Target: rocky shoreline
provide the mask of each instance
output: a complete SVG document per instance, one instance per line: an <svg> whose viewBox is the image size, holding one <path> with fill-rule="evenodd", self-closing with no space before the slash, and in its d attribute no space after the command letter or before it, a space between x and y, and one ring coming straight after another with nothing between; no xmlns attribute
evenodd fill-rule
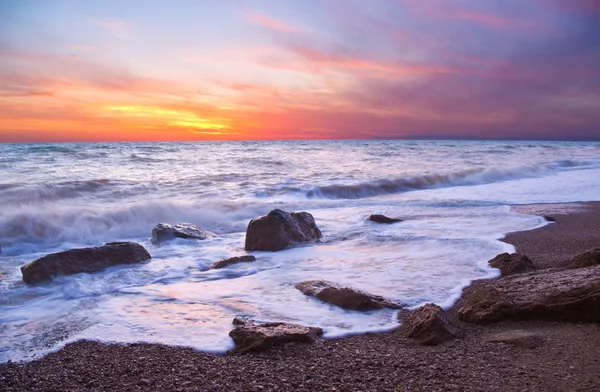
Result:
<svg viewBox="0 0 600 392"><path fill-rule="evenodd" d="M448 313L458 332L451 333L460 337L434 347L426 347L418 344L404 328L385 333L347 337L343 339L317 340L311 344L284 344L260 353L211 355L184 348L145 344L113 345L87 341L76 342L39 360L23 364L8 363L0 365L0 390L184 390L213 391L292 390L403 391L458 390L485 390L594 391L600 383L600 351L600 326L596 323L582 323L556 322L553 314L541 320L520 321L518 317L509 317L507 321L487 320L492 324L483 326L458 320L471 292L490 286L490 281L477 281L465 290L463 297ZM600 246L600 202L562 205L514 206L517 212L538 214L553 219L555 223L533 231L510 234L505 240L515 245L518 252L530 256L535 272L527 272L529 265L517 276L492 281L497 285L505 279L528 279L527 274L563 273L569 260L576 255ZM425 312L425 318L431 318L438 310L432 308Z"/></svg>

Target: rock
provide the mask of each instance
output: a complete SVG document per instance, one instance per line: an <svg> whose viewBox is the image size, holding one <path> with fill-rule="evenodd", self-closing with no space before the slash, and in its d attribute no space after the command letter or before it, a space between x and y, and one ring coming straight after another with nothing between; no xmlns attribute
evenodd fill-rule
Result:
<svg viewBox="0 0 600 392"><path fill-rule="evenodd" d="M544 340L539 334L532 332L521 330L510 330L486 335L482 338L487 342L492 343L503 343L531 349L539 347L543 344Z"/></svg>
<svg viewBox="0 0 600 392"><path fill-rule="evenodd" d="M461 332L452 319L450 315L437 305L429 303L411 312L405 311L401 313L402 325L403 334L407 337L416 340L419 344L431 346L440 344L459 336Z"/></svg>
<svg viewBox="0 0 600 392"><path fill-rule="evenodd" d="M404 305L395 301L347 287L344 287L328 281L320 280L312 280L298 283L294 286L299 290L308 296L312 296L324 302L333 304L345 309L366 311L385 308L396 309L401 309Z"/></svg>
<svg viewBox="0 0 600 392"><path fill-rule="evenodd" d="M572 269L582 268L600 264L600 247L592 250L585 252L574 257L569 263L567 268Z"/></svg>
<svg viewBox="0 0 600 392"><path fill-rule="evenodd" d="M50 280L53 276L74 274L82 272L89 273L99 271L105 268L121 264L129 264L142 262L151 258L151 257L144 247L139 244L130 242L112 242L99 247L95 247L69 250L57 253L49 254L26 265L21 268L24 282L31 284L45 280Z"/></svg>
<svg viewBox="0 0 600 392"><path fill-rule="evenodd" d="M246 353L252 351L263 351L275 345L290 342L307 342L309 343L314 341L323 334L323 330L320 328L280 322L274 322L257 325L250 322L246 322L238 326L229 333L235 344L235 351L242 353Z"/></svg>
<svg viewBox="0 0 600 392"><path fill-rule="evenodd" d="M502 253L487 262L493 267L500 269L503 276L510 275L521 272L528 271L535 269L533 262L525 255L517 253L510 254L508 253Z"/></svg>
<svg viewBox="0 0 600 392"><path fill-rule="evenodd" d="M3 276L0 272L0 281L4 280L3 279Z"/></svg>
<svg viewBox="0 0 600 392"><path fill-rule="evenodd" d="M256 257L251 255L243 255L245 256L240 256L223 259L217 262L216 262L210 266L210 269L220 269L230 265L233 264L241 262L251 262L256 260Z"/></svg>
<svg viewBox="0 0 600 392"><path fill-rule="evenodd" d="M544 215L543 218L547 221L551 222L555 222L557 220L553 217L548 215Z"/></svg>
<svg viewBox="0 0 600 392"><path fill-rule="evenodd" d="M217 235L191 223L180 223L174 226L164 223L159 223L152 231L152 236L151 243L156 244L176 238L196 239L203 240Z"/></svg>
<svg viewBox="0 0 600 392"><path fill-rule="evenodd" d="M250 251L254 250L273 251L283 250L296 242L305 242L317 240L322 236L321 232L316 225L313 217L310 213L304 212L296 212L290 213L277 209L269 212L267 215L252 219L249 223L246 234L245 246L245 250Z"/></svg>
<svg viewBox="0 0 600 392"><path fill-rule="evenodd" d="M375 215L370 215L367 219L374 222L379 223L386 224L390 224L399 222L403 221L401 219L393 218L378 214L373 214Z"/></svg>
<svg viewBox="0 0 600 392"><path fill-rule="evenodd" d="M536 319L581 322L600 322L600 265L573 270L536 271L524 273L495 280L478 282L479 284L465 289L457 308L458 318L464 321L480 324L485 324L506 319L519 320L532 320Z"/></svg>

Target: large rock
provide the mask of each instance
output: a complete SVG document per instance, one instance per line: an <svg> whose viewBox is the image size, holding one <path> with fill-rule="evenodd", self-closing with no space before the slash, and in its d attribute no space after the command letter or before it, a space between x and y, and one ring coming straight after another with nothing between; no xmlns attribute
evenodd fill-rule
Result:
<svg viewBox="0 0 600 392"><path fill-rule="evenodd" d="M55 276L74 274L84 272L89 273L99 271L105 268L121 264L130 264L142 262L151 258L150 254L140 244L128 242L112 242L99 247L95 247L69 250L57 253L49 254L26 265L21 268L24 282L31 284L41 281L48 280Z"/></svg>
<svg viewBox="0 0 600 392"><path fill-rule="evenodd" d="M324 302L333 304L345 309L365 311L385 308L396 309L401 309L404 305L398 302L378 296L323 280L311 280L298 283L294 286L299 290L308 296L312 296Z"/></svg>
<svg viewBox="0 0 600 392"><path fill-rule="evenodd" d="M251 255L246 255L242 256L239 256L227 258L214 263L210 266L210 269L220 269L228 266L232 264L243 262L251 262L256 260L256 257Z"/></svg>
<svg viewBox="0 0 600 392"><path fill-rule="evenodd" d="M544 319L548 320L600 322L600 265L574 270L562 270L547 272L530 272L489 281L481 281L476 285L465 289L457 307L457 312L459 319L473 323L484 324L507 319L522 320Z"/></svg>
<svg viewBox="0 0 600 392"><path fill-rule="evenodd" d="M510 254L508 253L502 253L487 262L493 267L500 269L503 276L511 275L517 273L533 270L535 268L533 262L525 255L517 253Z"/></svg>
<svg viewBox="0 0 600 392"><path fill-rule="evenodd" d="M600 247L595 249L591 250L578 255L573 258L568 265L568 268L571 269L583 268L591 266L600 264Z"/></svg>
<svg viewBox="0 0 600 392"><path fill-rule="evenodd" d="M322 235L312 215L306 212L296 212L290 213L277 209L269 212L267 215L252 219L249 223L246 234L245 245L245 250L250 251L254 250L271 251L276 251L285 249L295 242L306 242L319 239Z"/></svg>
<svg viewBox="0 0 600 392"><path fill-rule="evenodd" d="M241 321L238 319L233 319L237 322L238 326L229 333L235 344L235 351L242 353L253 351L263 351L275 345L290 342L303 342L308 343L312 342L322 335L323 331L321 328L304 326L295 324L279 322L274 322L257 325L251 322Z"/></svg>
<svg viewBox="0 0 600 392"><path fill-rule="evenodd" d="M437 305L429 303L411 312L405 311L401 313L402 327L402 331L406 337L416 340L419 344L431 346L440 344L444 342L452 339L460 335L461 331L452 319L450 315Z"/></svg>
<svg viewBox="0 0 600 392"><path fill-rule="evenodd" d="M151 243L156 244L176 238L195 239L203 240L211 237L215 237L215 234L191 223L180 223L174 226L164 223L159 223L152 231L152 236Z"/></svg>
<svg viewBox="0 0 600 392"><path fill-rule="evenodd" d="M377 214L373 214L375 215L370 215L367 219L376 223L389 224L400 222L402 221L401 219L386 217L388 216Z"/></svg>

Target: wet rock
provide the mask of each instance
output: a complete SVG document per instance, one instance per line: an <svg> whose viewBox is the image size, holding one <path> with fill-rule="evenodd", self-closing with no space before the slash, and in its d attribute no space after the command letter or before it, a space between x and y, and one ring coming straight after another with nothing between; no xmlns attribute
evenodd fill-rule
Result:
<svg viewBox="0 0 600 392"><path fill-rule="evenodd" d="M335 283L323 280L311 280L298 283L294 286L307 296L312 296L324 302L330 303L345 309L365 311L385 308L396 309L401 309L404 305L398 302L374 295L358 290L341 286Z"/></svg>
<svg viewBox="0 0 600 392"><path fill-rule="evenodd" d="M322 235L312 215L306 212L296 212L290 213L277 209L269 212L267 215L255 218L250 221L247 229L245 243L245 250L250 251L254 250L271 251L276 251L285 249L294 243L301 242L307 242L320 239Z"/></svg>
<svg viewBox="0 0 600 392"><path fill-rule="evenodd" d="M510 254L508 253L502 253L487 262L493 267L500 269L503 276L510 275L526 271L530 271L535 268L533 262L525 255L517 253Z"/></svg>
<svg viewBox="0 0 600 392"><path fill-rule="evenodd" d="M256 260L256 257L251 255L245 255L243 256L239 256L223 259L217 262L216 262L210 266L210 269L220 269L229 266L229 265L241 262L251 262Z"/></svg>
<svg viewBox="0 0 600 392"><path fill-rule="evenodd" d="M323 334L322 328L304 326L295 324L279 322L274 322L258 325L251 322L244 322L244 324L238 326L229 333L235 344L235 351L242 353L254 351L264 351L275 345L291 342L300 342L309 343L314 341Z"/></svg>
<svg viewBox="0 0 600 392"><path fill-rule="evenodd" d="M151 243L156 244L176 238L195 239L203 240L217 235L191 223L180 223L174 226L164 223L159 223L152 231L152 236Z"/></svg>
<svg viewBox="0 0 600 392"><path fill-rule="evenodd" d="M543 218L547 221L551 222L555 222L557 220L553 217L548 215L544 215Z"/></svg>
<svg viewBox="0 0 600 392"><path fill-rule="evenodd" d="M574 269L583 268L600 264L600 247L592 250L585 252L576 256L569 262L568 267L570 269Z"/></svg>
<svg viewBox="0 0 600 392"><path fill-rule="evenodd" d="M375 215L370 215L367 219L376 223L389 224L400 222L402 221L401 219L393 218L378 214L373 214Z"/></svg>
<svg viewBox="0 0 600 392"><path fill-rule="evenodd" d="M74 274L84 272L89 273L99 271L105 268L121 264L130 264L142 262L151 258L151 257L144 247L139 244L130 242L112 242L99 247L95 247L69 250L57 253L50 254L21 267L24 282L31 284L41 281L50 280L53 276Z"/></svg>
<svg viewBox="0 0 600 392"><path fill-rule="evenodd" d="M402 330L405 336L415 340L420 344L429 346L438 345L461 335L460 329L452 319L450 315L437 305L429 303L411 312L403 311L400 316L402 323Z"/></svg>
<svg viewBox="0 0 600 392"><path fill-rule="evenodd" d="M457 310L458 318L464 321L480 324L485 324L506 319L519 320L532 320L537 319L580 322L600 322L600 265L571 270L562 270L546 272L533 271L486 282L465 289Z"/></svg>
<svg viewBox="0 0 600 392"><path fill-rule="evenodd" d="M486 335L482 338L489 343L503 343L515 346L532 349L541 346L545 340L538 333L521 330L510 330Z"/></svg>

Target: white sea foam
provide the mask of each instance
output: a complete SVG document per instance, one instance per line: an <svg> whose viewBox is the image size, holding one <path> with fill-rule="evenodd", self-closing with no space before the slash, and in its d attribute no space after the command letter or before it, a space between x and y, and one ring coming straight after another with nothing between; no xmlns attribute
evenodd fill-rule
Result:
<svg viewBox="0 0 600 392"><path fill-rule="evenodd" d="M412 308L431 301L448 308L472 280L497 276L498 271L487 266L487 260L501 252L515 250L500 240L505 233L538 227L547 223L543 218L512 213L507 204L517 203L597 200L600 181L600 143L416 142L355 142L131 143L36 145L0 145L0 162L11 169L0 171L0 243L3 247L0 269L5 278L0 284L0 360L31 359L81 337L120 342L146 341L188 346L219 353L233 346L228 334L233 316L244 314L260 321L288 321L323 327L327 337L390 329L397 325L395 311L356 312L339 309L303 295L293 285L306 279L327 279L405 302ZM140 242L154 257L145 264L114 267L98 273L58 277L54 282L30 287L21 282L20 266L50 252L123 240ZM243 254L244 232L249 220L274 208L310 211L325 235L320 243L296 247L280 252L255 252L257 262L234 265L221 270L208 270L209 265L222 258ZM158 247L149 242L152 227L158 223L194 222L219 235L204 241L178 239ZM364 219L373 212L404 219L403 223L380 226Z"/></svg>

